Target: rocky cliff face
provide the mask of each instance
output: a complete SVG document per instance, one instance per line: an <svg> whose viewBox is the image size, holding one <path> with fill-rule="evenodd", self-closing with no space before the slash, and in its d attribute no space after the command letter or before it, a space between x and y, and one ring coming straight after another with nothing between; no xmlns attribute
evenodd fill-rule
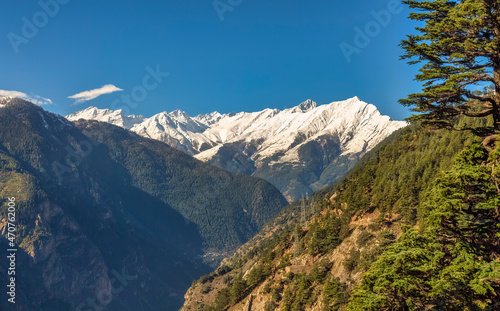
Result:
<svg viewBox="0 0 500 311"><path fill-rule="evenodd" d="M215 112L209 114L192 117L179 110L169 113L164 112L143 120L135 116L126 117L119 111L102 110L92 107L68 116L69 120L90 119L104 121L125 127L142 136L160 140L203 161L234 172L263 178L274 184L290 202L336 182L368 151L397 129L406 126L406 122L392 121L389 117L381 115L375 106L362 102L359 98L355 97L350 99L319 106L311 100L306 101L295 107L283 110L267 109L259 112L222 114Z"/></svg>

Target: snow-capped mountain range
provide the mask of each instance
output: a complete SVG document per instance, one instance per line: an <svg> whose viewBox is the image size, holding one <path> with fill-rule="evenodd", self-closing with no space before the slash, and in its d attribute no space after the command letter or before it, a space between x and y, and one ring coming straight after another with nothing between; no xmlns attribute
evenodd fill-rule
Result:
<svg viewBox="0 0 500 311"><path fill-rule="evenodd" d="M308 100L295 107L283 110L271 109L250 113L245 112L224 114L216 112L190 117L187 113L177 110L170 113L162 112L149 118L134 115L125 116L121 110L100 109L91 107L67 116L68 120L88 119L106 122L126 128L142 136L162 141L199 159L234 172L261 177L268 180L280 189L287 199L291 201L319 189L340 179L346 171L356 163L358 159L397 129L406 126L406 122L392 120L387 116L382 116L374 105L366 103L355 97L350 99L318 106L315 102Z"/></svg>

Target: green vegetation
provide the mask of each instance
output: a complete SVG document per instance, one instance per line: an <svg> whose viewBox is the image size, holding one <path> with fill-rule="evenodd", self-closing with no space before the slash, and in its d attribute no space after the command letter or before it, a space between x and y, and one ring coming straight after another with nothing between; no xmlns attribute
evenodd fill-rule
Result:
<svg viewBox="0 0 500 311"><path fill-rule="evenodd" d="M321 223L315 223L311 225L308 234L312 235L311 240L309 243L309 253L312 255L322 255L326 254L332 250L339 245L341 241L340 234L342 226L341 221L339 217L333 214L329 213Z"/></svg>
<svg viewBox="0 0 500 311"><path fill-rule="evenodd" d="M194 222L203 238L205 250L220 253L233 250L251 238L268 221L286 205L286 201L279 191L266 181L248 176L232 174L215 167L203 163L158 141L145 139L111 125L94 122L77 123L87 135L102 143L106 147L106 151L115 162L122 164L130 175L130 184L159 199L173 208L183 215L187 222Z"/></svg>
<svg viewBox="0 0 500 311"><path fill-rule="evenodd" d="M499 182L500 144L496 141L500 130L500 78L499 53L500 28L498 22L500 11L499 2L494 0L434 1L411 1L403 1L419 11L410 15L411 19L424 22L424 26L417 28L420 34L409 36L401 45L407 50L403 58L414 59L410 63L424 63L416 80L425 82L422 93L412 94L400 103L413 107L418 114L410 118L448 128L470 129L480 136L488 136L481 144L464 144L465 148L455 160L453 166L442 173L431 183L432 189L423 193L418 210L418 228L404 227L404 234L380 256L365 274L361 283L353 292L347 309L353 310L498 310L500 306L500 227L500 191ZM483 93L473 89L479 85L488 85ZM457 123L457 116L466 116L470 119L463 118ZM480 118L482 122L471 121L470 118Z"/></svg>
<svg viewBox="0 0 500 311"><path fill-rule="evenodd" d="M349 172L346 177L333 188L339 192L338 197L335 201L335 207L345 210L352 216L370 211L376 208L382 212L380 219L382 222L385 214L399 214L403 221L413 225L417 219L417 212L416 208L432 188L431 183L439 172L448 169L451 165L451 160L464 146L479 140L464 132L435 131L424 128L415 127L411 129L405 129L396 133L389 139L370 154L361 160L359 165ZM347 204L347 208L342 208L341 204Z"/></svg>
<svg viewBox="0 0 500 311"><path fill-rule="evenodd" d="M419 229L407 229L397 242L393 245L373 264L365 275L361 284L353 293L348 310L497 310L500 305L500 226L500 190L498 186L500 171L494 165L500 163L500 157L491 158L483 146L476 144L464 150L456 160L452 168L439 176L422 209L423 218Z"/></svg>
<svg viewBox="0 0 500 311"><path fill-rule="evenodd" d="M246 282L243 279L241 274L240 273L233 281L229 291L230 296L232 303L237 302L241 300L245 295L245 293L247 286Z"/></svg>
<svg viewBox="0 0 500 311"><path fill-rule="evenodd" d="M256 289L261 287L268 290L258 289L258 294L268 297L268 308L275 305L278 310L303 310L318 304L326 310L344 309L351 294L363 275L396 240L401 233L401 226L414 227L426 218L428 208L425 203L435 190L434 181L444 172L452 168L454 159L466 145L478 144L479 139L468 133L429 129L413 125L395 133L363 158L340 182L317 193L304 202L299 201L288 206L253 239L241 248L238 253L229 260L232 271L227 274L235 276L248 273L243 280L245 284L244 296L229 300L217 299L228 302L223 308L220 304L214 310L220 310L243 302L250 295L256 295ZM368 214L379 215L372 220L360 225L353 225L353 221ZM224 291L224 286L212 289L218 292ZM304 260L309 261L310 269L303 265ZM355 237L351 237L355 230L359 230ZM342 244L344 251L337 251ZM336 251L336 257L331 256Z"/></svg>
<svg viewBox="0 0 500 311"><path fill-rule="evenodd" d="M336 311L347 302L345 293L346 289L341 282L337 279L331 279L326 282L324 286L323 294L323 298L324 306L323 310L328 311L326 310Z"/></svg>
<svg viewBox="0 0 500 311"><path fill-rule="evenodd" d="M401 44L406 52L402 59L411 59L410 64L421 63L420 73L415 78L425 84L421 93L411 94L407 99L401 100L402 104L413 107L418 114L413 116L411 120L421 120L449 128L456 128L455 116L467 116L477 118L486 118L490 116L493 120L490 126L477 129L490 135L500 131L500 78L499 51L500 29L498 23L500 12L499 0L474 0L452 1L444 0L424 1L411 0L403 2L415 10L409 17L425 25L416 28L420 33L410 35ZM478 85L485 85L491 88L490 92L481 93L473 92Z"/></svg>

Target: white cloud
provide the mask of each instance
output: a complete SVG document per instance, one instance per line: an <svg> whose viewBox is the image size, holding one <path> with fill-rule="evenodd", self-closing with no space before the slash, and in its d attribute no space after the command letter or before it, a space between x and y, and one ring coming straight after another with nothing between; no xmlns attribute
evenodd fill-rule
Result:
<svg viewBox="0 0 500 311"><path fill-rule="evenodd" d="M109 85L105 85L100 88L95 89L81 92L74 95L68 97L68 98L76 100L74 104L73 105L79 104L96 98L102 95L113 93L119 91L123 91L123 89L121 89L111 84L107 84Z"/></svg>
<svg viewBox="0 0 500 311"><path fill-rule="evenodd" d="M52 100L36 95L28 95L25 93L17 91L9 90L0 90L0 97L18 97L26 100L38 105L45 105L52 104Z"/></svg>

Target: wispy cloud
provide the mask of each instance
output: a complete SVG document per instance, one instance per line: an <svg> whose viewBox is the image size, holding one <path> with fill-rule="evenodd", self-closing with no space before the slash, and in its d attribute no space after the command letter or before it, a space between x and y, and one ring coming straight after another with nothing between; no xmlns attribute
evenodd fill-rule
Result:
<svg viewBox="0 0 500 311"><path fill-rule="evenodd" d="M26 100L38 105L47 105L52 104L52 100L36 95L28 95L25 93L19 91L9 90L0 90L0 97L18 97Z"/></svg>
<svg viewBox="0 0 500 311"><path fill-rule="evenodd" d="M68 97L68 98L76 100L73 105L76 105L96 98L102 95L109 94L119 91L123 91L123 89L121 89L111 84L107 84L109 85L105 85L100 88L95 89L81 92L74 95Z"/></svg>

